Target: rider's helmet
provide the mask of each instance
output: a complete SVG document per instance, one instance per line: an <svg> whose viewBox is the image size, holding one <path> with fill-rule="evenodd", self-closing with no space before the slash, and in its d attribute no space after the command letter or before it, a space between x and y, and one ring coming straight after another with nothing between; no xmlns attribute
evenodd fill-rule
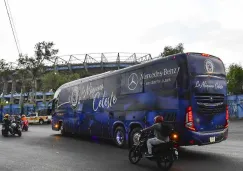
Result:
<svg viewBox="0 0 243 171"><path fill-rule="evenodd" d="M21 117L24 118L22 117L27 117L23 114Z"/></svg>
<svg viewBox="0 0 243 171"><path fill-rule="evenodd" d="M4 118L8 119L9 118L9 114L5 114L4 117Z"/></svg>
<svg viewBox="0 0 243 171"><path fill-rule="evenodd" d="M164 120L163 116L158 116L154 117L154 123L162 123Z"/></svg>

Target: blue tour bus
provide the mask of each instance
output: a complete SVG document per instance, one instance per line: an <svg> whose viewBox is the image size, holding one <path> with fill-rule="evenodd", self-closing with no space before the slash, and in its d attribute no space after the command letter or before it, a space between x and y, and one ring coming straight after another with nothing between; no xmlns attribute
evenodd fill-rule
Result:
<svg viewBox="0 0 243 171"><path fill-rule="evenodd" d="M153 124L153 118L158 115L162 115L166 122L172 123L179 134L179 144L183 146L190 145L205 145L220 142L227 139L228 133L228 123L229 119L227 103L227 93L226 74L224 65L220 58L210 55L202 53L183 53L161 58L119 70L104 73L76 80L62 85L55 93L52 105L52 129L56 131L61 130L61 134L74 134L94 136L109 139L113 139L119 147L137 142L140 130Z"/></svg>

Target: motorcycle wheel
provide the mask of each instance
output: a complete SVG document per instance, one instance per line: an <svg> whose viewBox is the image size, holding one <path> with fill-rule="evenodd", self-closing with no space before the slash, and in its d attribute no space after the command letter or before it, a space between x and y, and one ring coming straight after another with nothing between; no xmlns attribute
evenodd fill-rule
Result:
<svg viewBox="0 0 243 171"><path fill-rule="evenodd" d="M19 130L17 134L18 134L19 138L20 137L22 136L22 132Z"/></svg>
<svg viewBox="0 0 243 171"><path fill-rule="evenodd" d="M157 165L160 169L165 170L169 170L172 166L174 162L172 154L170 154L166 156L162 156L157 159Z"/></svg>
<svg viewBox="0 0 243 171"><path fill-rule="evenodd" d="M136 164L141 160L141 156L142 156L140 151L138 150L137 150L136 146L133 146L129 151L129 160L132 164Z"/></svg>

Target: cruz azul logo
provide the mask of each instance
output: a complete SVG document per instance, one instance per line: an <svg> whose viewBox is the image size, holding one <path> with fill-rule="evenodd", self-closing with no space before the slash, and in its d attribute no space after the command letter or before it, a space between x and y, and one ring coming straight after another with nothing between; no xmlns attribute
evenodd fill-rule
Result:
<svg viewBox="0 0 243 171"><path fill-rule="evenodd" d="M71 93L71 96L69 98L69 102L70 102L72 107L75 108L76 108L79 102L79 91L78 87L74 87Z"/></svg>
<svg viewBox="0 0 243 171"><path fill-rule="evenodd" d="M209 59L206 59L204 63L204 66L207 73L213 73L214 71L214 66L213 62Z"/></svg>

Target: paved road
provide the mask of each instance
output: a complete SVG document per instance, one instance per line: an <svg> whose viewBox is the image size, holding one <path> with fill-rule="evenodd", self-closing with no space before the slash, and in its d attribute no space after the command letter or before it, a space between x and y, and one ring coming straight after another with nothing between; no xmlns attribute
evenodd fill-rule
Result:
<svg viewBox="0 0 243 171"><path fill-rule="evenodd" d="M62 137L56 132L52 131L50 125L35 125L31 127L29 132L23 132L23 137L10 137L6 138L0 137L0 171L153 171L157 170L156 164L145 159L141 160L138 165L133 165L129 163L127 156L127 150L117 148L110 144L91 141L68 137ZM174 171L227 171L243 171L243 121L238 121L231 123L229 139L227 141L217 144L198 147L199 146L182 148L180 152L180 159L176 162L171 170Z"/></svg>

